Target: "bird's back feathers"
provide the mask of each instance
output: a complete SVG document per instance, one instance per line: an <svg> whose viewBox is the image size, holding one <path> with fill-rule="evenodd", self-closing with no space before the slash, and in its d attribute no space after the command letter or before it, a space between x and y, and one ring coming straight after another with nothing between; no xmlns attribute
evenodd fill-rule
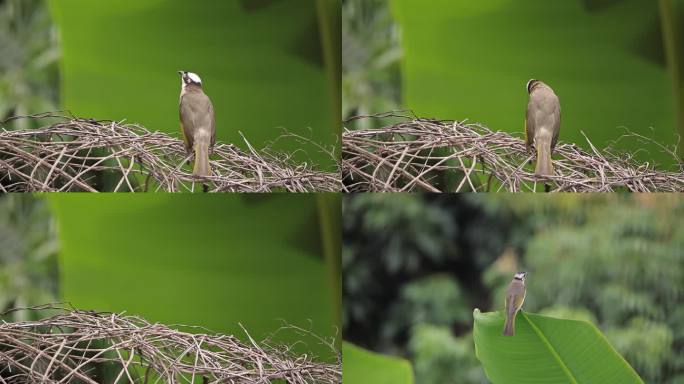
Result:
<svg viewBox="0 0 684 384"><path fill-rule="evenodd" d="M554 175L551 158L551 154L556 145L560 126L560 108L559 99L550 87L540 81L536 81L530 88L529 100L527 105L525 122L526 144L528 151L533 144L537 151L537 163L535 169L535 174L547 176Z"/></svg>
<svg viewBox="0 0 684 384"><path fill-rule="evenodd" d="M215 142L215 120L213 106L208 96L202 91L201 87L193 85L189 85L183 88L180 99L180 115L181 125L187 151L194 150L195 156L195 163L193 169L193 174L200 176L206 176L211 174L211 170L209 164L209 154Z"/></svg>

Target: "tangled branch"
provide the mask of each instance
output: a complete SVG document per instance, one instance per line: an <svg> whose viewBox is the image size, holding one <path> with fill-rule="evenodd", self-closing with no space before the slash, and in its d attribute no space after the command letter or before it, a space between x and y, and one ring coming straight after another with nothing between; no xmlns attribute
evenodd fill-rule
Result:
<svg viewBox="0 0 684 384"><path fill-rule="evenodd" d="M105 382L152 383L259 383L284 382L296 384L311 383L341 383L341 365L318 362L307 355L296 355L286 346L273 347L268 342L258 343L245 331L249 343L243 342L231 335L184 332L159 323L150 323L140 317L114 313L101 313L45 306L17 310L26 312L41 309L58 310L57 314L39 321L26 321L0 324L0 383L76 383L101 384ZM103 377L104 367L109 372L110 378ZM332 344L326 344L334 351Z"/></svg>
<svg viewBox="0 0 684 384"><path fill-rule="evenodd" d="M403 121L379 129L359 130L343 130L342 164L343 190L347 192L376 191L396 192L405 191L455 192L462 191L504 191L515 192L539 190L544 184L552 192L606 192L624 190L636 192L684 192L684 167L675 151L660 145L645 137L632 133L623 135L656 145L674 159L679 169L674 172L663 171L648 163L639 163L631 154L619 152L609 147L602 150L597 149L585 135L590 152L570 143L558 143L554 152L555 177L541 177L534 174L534 154L527 151L523 140L505 132L495 132L479 124L412 118L390 114L371 116L363 116L352 119L399 117ZM459 175L458 181L449 184L445 175Z"/></svg>
<svg viewBox="0 0 684 384"><path fill-rule="evenodd" d="M99 121L48 114L12 118L17 119L32 119L57 118L59 122L32 130L0 131L0 192L54 191L96 191L101 190L124 191L193 191L196 185L206 185L211 192L261 192L284 191L297 192L340 191L340 174L318 171L306 163L296 164L290 155L275 152L268 148L257 150L243 137L247 152L231 144L216 142L210 163L214 171L212 176L201 178L192 175L191 166L183 166L193 159L186 152L181 140L161 132L152 132L140 125L111 121ZM112 185L106 185L100 175L111 175L115 181ZM303 141L307 140L289 133L288 137ZM325 150L318 145L316 150Z"/></svg>

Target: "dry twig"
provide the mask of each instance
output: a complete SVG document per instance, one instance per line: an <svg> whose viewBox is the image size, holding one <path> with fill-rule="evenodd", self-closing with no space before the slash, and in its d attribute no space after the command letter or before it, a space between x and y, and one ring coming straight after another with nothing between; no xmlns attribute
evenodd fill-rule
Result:
<svg viewBox="0 0 684 384"><path fill-rule="evenodd" d="M341 383L341 366L338 352L338 364L331 364L315 361L311 356L294 354L287 346L272 346L267 342L257 343L245 332L250 342L246 343L231 335L195 332L204 329L192 326L193 333L181 331L159 323L152 324L140 317L114 313L99 313L91 311L69 310L50 305L16 310L27 311L47 309L57 310L59 314L37 321L26 321L0 324L0 383L103 383L102 371L106 369L112 376L111 383L259 383L284 382L296 384L313 383ZM331 342L328 346L334 351Z"/></svg>
<svg viewBox="0 0 684 384"><path fill-rule="evenodd" d="M657 145L660 149L673 157L679 169L673 172L659 170L652 164L637 162L632 155L619 152L611 148L599 150L584 136L591 151L587 152L575 144L559 143L554 152L555 177L542 178L534 175L534 155L526 150L523 140L505 132L495 132L481 125L455 121L441 121L389 114L357 117L349 120L395 117L401 118L403 122L377 129L361 130L344 130L342 140L342 174L345 192L380 191L388 192L413 191L450 192L469 191L503 191L514 192L539 190L538 186L546 184L552 192L607 192L624 190L636 192L684 192L684 167L675 151L658 144L643 136L631 132L622 136ZM460 175L461 180L452 187L445 187L442 176L449 173Z"/></svg>
<svg viewBox="0 0 684 384"><path fill-rule="evenodd" d="M295 164L290 155L275 152L267 148L258 151L242 136L248 151L242 150L233 145L217 142L210 162L214 172L213 176L202 178L193 176L189 166L183 167L191 158L185 151L181 140L160 132L152 132L139 125L121 122L74 118L47 113L37 115L17 117L11 119L33 119L56 118L61 121L34 130L0 131L0 191L94 191L108 189L115 191L192 191L196 185L206 184L211 192L266 192L279 191L302 192L337 192L341 189L340 174L318 171L307 163ZM97 176L104 173L114 175L116 182L111 186L104 186ZM290 133L287 137L306 140Z"/></svg>

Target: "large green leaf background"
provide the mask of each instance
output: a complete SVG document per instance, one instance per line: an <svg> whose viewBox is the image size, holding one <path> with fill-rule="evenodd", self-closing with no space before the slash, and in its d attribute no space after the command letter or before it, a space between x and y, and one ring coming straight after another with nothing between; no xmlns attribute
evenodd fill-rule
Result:
<svg viewBox="0 0 684 384"><path fill-rule="evenodd" d="M217 139L245 147L237 131L242 131L254 146L261 147L281 135L283 129L308 137L327 146L337 144L336 128L333 124L333 105L322 58L315 1L238 1L128 0L106 1L72 0L52 0L48 3L60 29L63 54L62 69L62 106L79 116L128 121L143 124L149 129L179 134L178 111L180 80L177 70L189 70L201 75L206 93L211 97L215 108L217 127ZM305 153L298 153L299 159L312 159L325 167L332 167L334 160L314 149L310 149ZM288 140L277 148L293 152L301 147L300 143Z"/></svg>
<svg viewBox="0 0 684 384"><path fill-rule="evenodd" d="M343 345L343 354L344 358L343 371L344 382L354 384L414 384L412 365L408 361L398 357L383 355L366 350L351 343L345 342Z"/></svg>
<svg viewBox="0 0 684 384"><path fill-rule="evenodd" d="M390 4L400 28L404 55L402 63L403 104L420 116L480 122L495 130L522 133L527 94L524 86L530 78L541 79L551 85L559 96L562 108L561 140L587 146L581 130L600 148L624 133L624 127L670 146L676 143L670 81L664 65L657 2L649 0L592 1L588 0L551 1L541 0L517 1L508 0L474 1L464 0L437 0L426 3L421 0L391 0ZM673 161L652 147L646 147L650 151L638 153L642 160L657 160L666 164ZM645 146L632 139L620 147L634 152Z"/></svg>
<svg viewBox="0 0 684 384"><path fill-rule="evenodd" d="M542 383L547 384L562 383L575 384L590 383L643 383L631 366L617 353L595 326L585 321L560 319L536 314L520 312L516 319L516 332L514 337L501 336L504 320L502 312L481 313L477 308L474 312L474 326L473 337L475 342L477 357L482 363L488 378L493 384Z"/></svg>
<svg viewBox="0 0 684 384"><path fill-rule="evenodd" d="M85 195L60 194L49 196L49 201L56 214L61 245L60 260L61 297L78 308L108 311L125 311L164 323L206 326L214 331L231 333L245 339L240 323L258 340L265 338L286 323L302 327L329 338L336 334L333 294L322 256L315 195L260 197L189 195ZM298 347L301 352L314 353L324 358L335 359L331 351L314 339L286 331L276 339L288 343L303 341Z"/></svg>

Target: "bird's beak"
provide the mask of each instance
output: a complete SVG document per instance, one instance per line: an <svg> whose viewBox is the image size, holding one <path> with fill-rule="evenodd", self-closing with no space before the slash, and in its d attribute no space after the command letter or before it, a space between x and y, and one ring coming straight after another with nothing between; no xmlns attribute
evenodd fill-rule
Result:
<svg viewBox="0 0 684 384"><path fill-rule="evenodd" d="M178 74L182 76L185 72L186 71L178 71Z"/></svg>

